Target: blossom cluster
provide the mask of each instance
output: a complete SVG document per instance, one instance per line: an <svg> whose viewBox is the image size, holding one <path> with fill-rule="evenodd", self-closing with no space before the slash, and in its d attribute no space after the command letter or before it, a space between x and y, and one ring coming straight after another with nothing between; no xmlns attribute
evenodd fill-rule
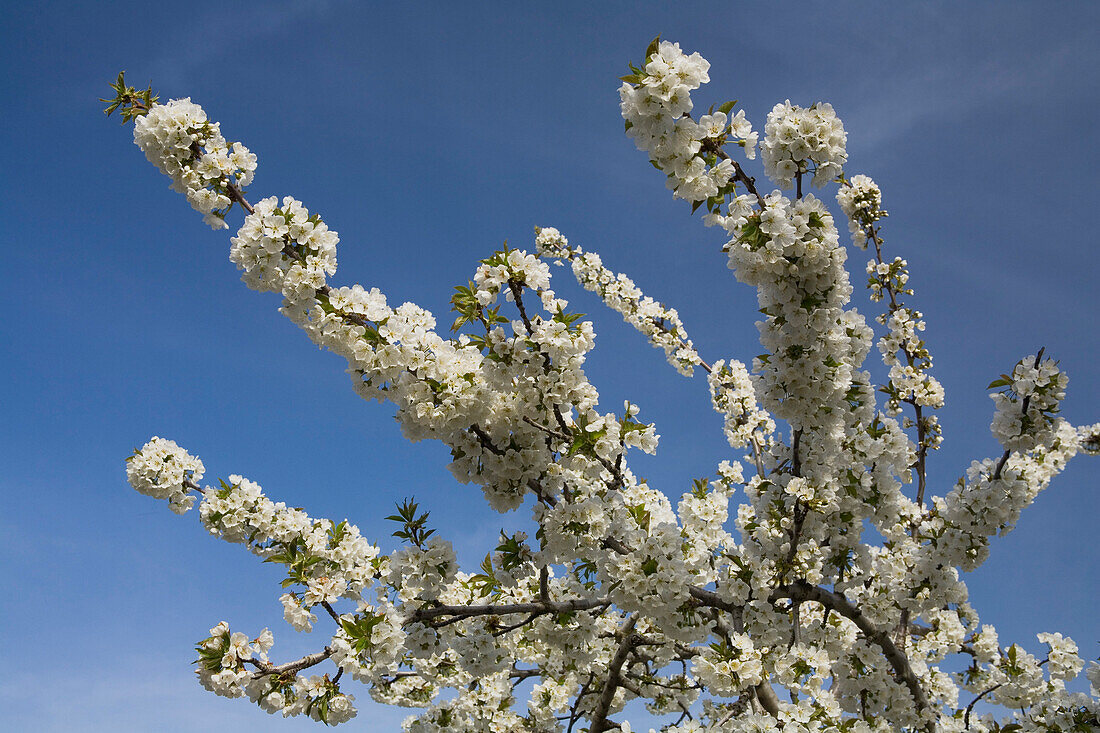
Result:
<svg viewBox="0 0 1100 733"><path fill-rule="evenodd" d="M887 330L877 343L885 364L890 367L888 384L885 389L888 399L885 408L888 414L896 414L900 411L902 402L908 402L921 407L938 408L944 405L944 391L941 384L927 371L932 365L931 357L919 333L927 327L920 312L904 306L892 307L890 313L878 317L879 322L886 326ZM905 265L903 260L897 264Z"/></svg>
<svg viewBox="0 0 1100 733"><path fill-rule="evenodd" d="M994 418L991 427L992 433L1007 451L1025 452L1049 443L1056 436L1062 421L1054 415L1058 412L1059 403L1064 399L1068 378L1052 358L1041 359L1041 353L1039 357L1031 356L1018 362L1011 373L992 383L990 387L1004 387L1004 390L990 395L996 406Z"/></svg>
<svg viewBox="0 0 1100 733"><path fill-rule="evenodd" d="M871 332L859 312L845 307L852 291L844 265L846 254L839 244L832 217L822 202L811 195L793 201L776 192L765 197L759 210L752 210L749 196L737 196L721 223L735 237L726 245L730 267L741 282L757 287L758 304L766 319L757 323L766 352L754 362L764 408L791 424L797 430L812 429L821 441L820 456L838 454L827 446L839 443L846 412L847 397L854 383L867 379L858 369L869 350ZM835 471L838 467L821 465L823 472Z"/></svg>
<svg viewBox="0 0 1100 733"><path fill-rule="evenodd" d="M136 449L133 455L127 458L127 479L132 488L143 494L159 500L167 500L172 511L178 514L183 514L194 506L195 497L189 495L190 489L200 481L205 470L202 462L177 445L174 441L154 436L140 449Z"/></svg>
<svg viewBox="0 0 1100 733"><path fill-rule="evenodd" d="M305 592L285 594L282 599L287 620L299 630L308 630L311 617L307 610L313 606L334 601L339 598L357 598L374 580L378 572L378 547L364 539L355 525L311 518L302 510L287 507L284 502L273 502L264 495L259 485L240 476L233 475L219 488L206 488L199 510L201 520L210 533L229 542L245 544L255 553L266 560L279 562L288 566L288 580L304 586Z"/></svg>
<svg viewBox="0 0 1100 733"><path fill-rule="evenodd" d="M257 164L257 157L239 142L230 143L221 135L219 123L209 121L204 110L188 98L154 105L144 114L135 118L134 141L158 169L172 179L172 189L185 195L192 207L204 215L204 221L214 229L227 228L224 218L232 203L229 186L243 188L251 183Z"/></svg>
<svg viewBox="0 0 1100 733"><path fill-rule="evenodd" d="M267 713L280 712L285 718L305 714L317 721L332 725L342 724L355 716L354 697L340 692L339 686L325 676L303 676L279 671L269 663L267 653L274 644L273 634L266 628L253 640L240 632L231 632L227 622L222 621L210 630L210 636L198 643L195 648L199 656L197 674L202 687L220 696L231 698L247 697Z"/></svg>
<svg viewBox="0 0 1100 733"><path fill-rule="evenodd" d="M850 180L842 180L837 195L837 201L848 219L854 245L865 249L869 240L874 244L875 257L867 262L868 286L873 303L888 300L887 311L875 317L876 321L887 329L877 342L884 363L889 369L888 383L880 388L887 398L884 411L893 417L901 412L903 402L916 407L916 420L906 417L904 421L905 427L918 427L918 449L923 453L936 448L943 439L937 416L927 412L944 406L944 393L941 383L929 373L933 364L931 355L919 333L926 328L920 312L905 305L901 299L903 295L913 295L909 286L908 262L899 256L887 263L882 256L883 240L874 223L888 215L881 205L881 190L869 176L857 175Z"/></svg>
<svg viewBox="0 0 1100 733"><path fill-rule="evenodd" d="M820 188L841 174L847 158L845 129L829 103L815 103L807 109L787 102L776 104L768 115L761 150L766 175L784 189L790 189L794 178L808 172L813 172L812 184Z"/></svg>
<svg viewBox="0 0 1100 733"><path fill-rule="evenodd" d="M837 195L837 201L841 209L849 221L849 227L854 245L862 249L866 248L868 228L889 214L881 207L881 191L877 185L869 176L857 174L840 186Z"/></svg>
<svg viewBox="0 0 1100 733"><path fill-rule="evenodd" d="M336 248L339 238L316 214L311 215L301 202L287 196L279 203L276 197L266 198L258 202L232 241L230 259L244 272L242 277L248 286L256 290L281 292L289 301L295 302L311 297L325 285L325 278L336 271Z"/></svg>
<svg viewBox="0 0 1100 733"><path fill-rule="evenodd" d="M987 559L989 537L1005 533L1014 526L1022 512L1065 466L1078 451L1081 437L1074 427L1060 419L1052 436L1044 432L1041 443L1036 437L1037 430L1030 431L1020 442L1036 445L1029 452L1012 454L999 460L989 459L973 462L955 488L945 496L933 498L935 512L921 528L933 538L924 552L935 553L937 559L970 571Z"/></svg>
<svg viewBox="0 0 1100 733"><path fill-rule="evenodd" d="M585 252L579 247L570 245L567 239L554 227L537 229L536 249L540 257L552 258L560 262L568 261L578 282L586 289L597 293L608 307L622 315L625 321L646 336L652 345L663 350L669 363L685 376L691 376L695 367L701 363L701 359L686 331L677 311L664 305L645 295L627 275L615 273L604 266L598 254Z"/></svg>
<svg viewBox="0 0 1100 733"><path fill-rule="evenodd" d="M770 415L758 407L755 388L750 373L744 364L735 360L720 360L714 363L708 377L712 403L716 411L724 415L724 431L731 446L738 449L749 444L757 434L763 436L774 432L775 424Z"/></svg>
<svg viewBox="0 0 1100 733"><path fill-rule="evenodd" d="M648 48L644 66L625 79L620 91L622 117L626 120L627 133L639 148L648 153L653 163L667 175L666 186L674 191L675 197L698 202L717 196L726 189L735 172L734 163L727 158L720 161L706 157L729 137L737 138L751 160L755 155L757 137L742 110L730 119L731 104L702 116L697 123L689 115L693 108L690 92L709 80L709 63L697 53L685 55L677 43L662 41Z"/></svg>
<svg viewBox="0 0 1100 733"><path fill-rule="evenodd" d="M993 648L959 677L965 688L998 704L1027 711L1020 719L1027 722L1020 728L1025 730L1066 731L1089 730L1096 728L1095 703L1087 694L1067 692L1065 683L1078 675L1085 665L1079 656L1077 644L1059 633L1039 633L1036 638L1050 650L1043 660L1014 643L1005 649ZM984 731L996 730L1000 727L989 714L975 717L973 728Z"/></svg>
<svg viewBox="0 0 1100 733"><path fill-rule="evenodd" d="M698 679L714 694L722 696L735 696L743 689L757 685L762 681L764 672L759 650L755 648L751 638L744 634L731 634L728 642L712 644L706 651L694 660L694 672Z"/></svg>

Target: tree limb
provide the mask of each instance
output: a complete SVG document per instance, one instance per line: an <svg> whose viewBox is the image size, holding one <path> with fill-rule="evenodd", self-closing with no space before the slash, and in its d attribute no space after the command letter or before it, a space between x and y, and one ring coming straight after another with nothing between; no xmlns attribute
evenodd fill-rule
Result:
<svg viewBox="0 0 1100 733"><path fill-rule="evenodd" d="M607 718L616 690L621 681L621 671L630 652L638 642L633 633L637 618L636 614L632 614L621 629L622 640L615 654L610 661L608 675L600 696L591 718L590 733L601 733L609 729Z"/></svg>
<svg viewBox="0 0 1100 733"><path fill-rule="evenodd" d="M905 654L891 639L889 634L875 628L858 607L840 593L813 586L803 581L798 581L778 588L769 595L768 601L773 604L784 599L789 599L796 604L805 601L815 601L847 618L857 626L867 639L879 647L893 668L895 673L906 685L918 709L922 713L929 709L929 701Z"/></svg>

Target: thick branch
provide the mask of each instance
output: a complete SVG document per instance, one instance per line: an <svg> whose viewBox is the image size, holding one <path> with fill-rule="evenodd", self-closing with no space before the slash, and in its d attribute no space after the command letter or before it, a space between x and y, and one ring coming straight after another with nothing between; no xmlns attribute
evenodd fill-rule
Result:
<svg viewBox="0 0 1100 733"><path fill-rule="evenodd" d="M875 628L856 606L842 594L813 586L803 580L778 588L770 594L768 599L772 604L784 599L789 599L795 603L810 601L817 602L847 618L857 626L867 639L879 647L893 668L896 676L904 682L915 702L919 711L923 712L929 708L929 703L926 695L911 667L906 656L890 638L889 634Z"/></svg>
<svg viewBox="0 0 1100 733"><path fill-rule="evenodd" d="M636 622L636 616L632 615L621 630L622 640L610 662L608 676L592 716L591 720L590 733L602 733L609 728L607 716L614 698L615 692L621 681L621 671L630 652L638 642L633 632Z"/></svg>
<svg viewBox="0 0 1100 733"><path fill-rule="evenodd" d="M742 607L735 605L722 599L716 592L694 586L689 586L688 590L690 595L701 605L723 610L731 614L734 618L735 626L739 628L742 622Z"/></svg>
<svg viewBox="0 0 1100 733"><path fill-rule="evenodd" d="M448 605L420 608L414 611L406 617L406 622L425 621L444 616L450 616L458 618L493 615L561 613L584 610L608 606L610 602L605 599L573 599L561 601L544 601L510 604Z"/></svg>
<svg viewBox="0 0 1100 733"><path fill-rule="evenodd" d="M779 714L779 700L771 686L767 681L753 688L756 698L763 708L772 716L778 718Z"/></svg>

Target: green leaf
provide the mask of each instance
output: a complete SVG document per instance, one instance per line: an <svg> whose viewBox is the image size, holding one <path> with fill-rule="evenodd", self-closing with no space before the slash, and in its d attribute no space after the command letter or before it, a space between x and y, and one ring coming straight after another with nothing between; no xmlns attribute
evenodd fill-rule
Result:
<svg viewBox="0 0 1100 733"><path fill-rule="evenodd" d="M650 526L651 514L646 508L644 504L629 505L627 508L630 515L641 529L648 531Z"/></svg>
<svg viewBox="0 0 1100 733"><path fill-rule="evenodd" d="M660 34L651 41L647 47L645 54L645 59L647 63L651 56L656 53L659 47L660 39Z"/></svg>
<svg viewBox="0 0 1100 733"><path fill-rule="evenodd" d="M718 111L728 114L737 103L737 100L732 100L724 103L718 107Z"/></svg>

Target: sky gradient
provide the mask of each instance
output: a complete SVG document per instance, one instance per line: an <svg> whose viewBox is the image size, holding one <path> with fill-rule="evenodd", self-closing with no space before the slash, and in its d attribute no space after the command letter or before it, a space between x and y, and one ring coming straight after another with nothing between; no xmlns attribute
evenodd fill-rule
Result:
<svg viewBox="0 0 1100 733"><path fill-rule="evenodd" d="M758 131L775 102L831 102L848 130L848 174L867 173L884 189L886 253L908 258L936 377L945 385L944 446L930 460L930 490L945 494L971 461L1000 453L988 429L993 409L984 386L1043 345L1071 377L1062 415L1076 425L1100 420L1095 284L1100 267L1092 216L1099 53L1095 38L1100 6L1088 3L806 3L778 17L768 4L556 3L537 8L515 3L201 2L186 4L135 2L6 4L0 47L4 117L2 208L8 228L5 271L15 278L1 294L0 346L3 350L0 547L9 589L0 599L0 643L8 667L0 688L0 727L20 731L198 730L235 724L287 731L313 729L310 721L273 719L246 702L217 699L193 682L191 646L222 618L251 635L270 625L280 661L321 646L324 631L298 636L282 621L277 572L238 547L207 538L194 513L180 517L126 486L123 459L154 434L174 440L206 462L208 482L235 472L258 481L271 497L335 519L347 517L388 550L393 502L414 494L465 563L477 563L501 529L523 517L496 515L473 489L453 482L443 445L403 441L389 407L356 399L338 357L319 351L277 311L278 298L246 290L226 254L241 214L230 215L230 232L211 232L96 101L122 68L132 84L152 83L162 100L189 96L260 158L250 197L293 195L340 233L338 283L380 287L394 305L411 299L447 322L449 296L500 243L533 249L533 225L552 226L677 310L704 359L749 359L758 352L755 295L726 269L720 231L704 228L622 133L616 81L657 33L710 60L712 82L692 96L703 106L735 97ZM1074 637L1086 659L1100 655L1097 459L1078 457L968 580L974 607L1002 636L1037 653L1036 631L1059 631ZM630 397L663 438L656 458L633 457L634 470L674 499L730 455L702 379L686 380L564 270L555 269L554 288L596 323L597 344L586 369L609 411ZM408 711L371 707L365 689L354 686L362 713L348 729L393 730ZM878 312L860 287L865 253L853 251L854 302L869 318Z"/></svg>

